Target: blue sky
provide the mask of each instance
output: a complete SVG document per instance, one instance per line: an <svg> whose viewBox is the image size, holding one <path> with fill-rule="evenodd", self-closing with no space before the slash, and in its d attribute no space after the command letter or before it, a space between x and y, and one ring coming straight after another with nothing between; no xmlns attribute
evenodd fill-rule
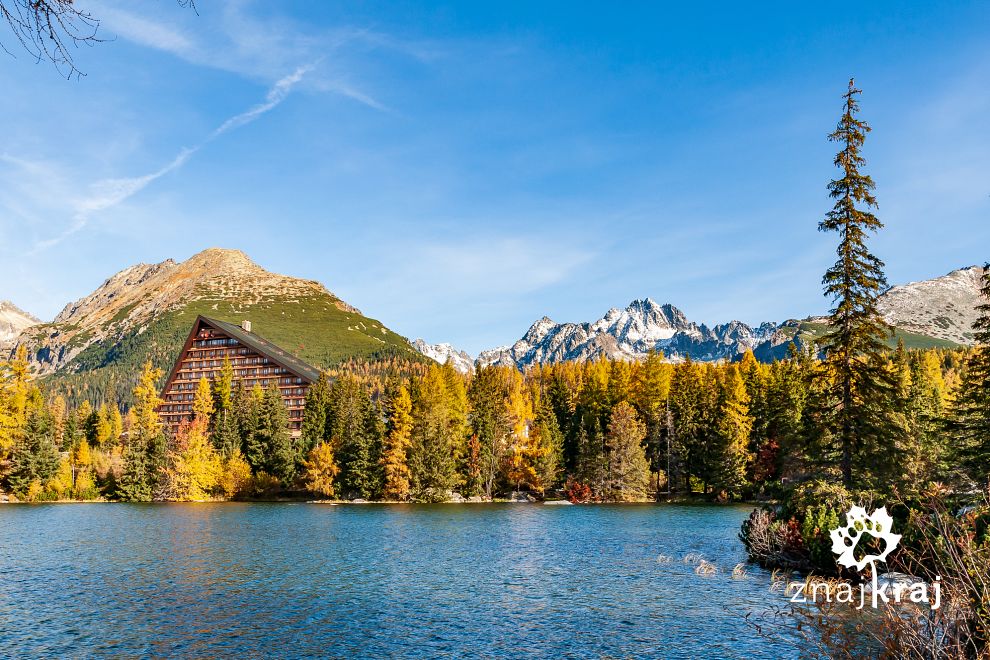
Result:
<svg viewBox="0 0 990 660"><path fill-rule="evenodd" d="M70 82L15 48L0 57L0 126L0 295L45 319L132 263L183 259L209 246L237 247L271 270L322 281L339 296L411 338L450 342L471 352L513 341L544 313L558 321L591 320L640 296L673 303L698 322L781 320L826 311L819 278L833 257L834 237L817 233L817 222L830 205L825 193L834 147L824 140L839 115L841 94L851 74L863 89L863 117L875 127L865 150L887 228L872 242L893 283L923 279L990 259L990 6L986 3L784 3L755 10L740 3L673 5L554 2L451 3L225 2L199 0L198 14L170 3L99 0L80 3L102 19L101 33L113 40L77 52L76 64L87 76Z"/></svg>

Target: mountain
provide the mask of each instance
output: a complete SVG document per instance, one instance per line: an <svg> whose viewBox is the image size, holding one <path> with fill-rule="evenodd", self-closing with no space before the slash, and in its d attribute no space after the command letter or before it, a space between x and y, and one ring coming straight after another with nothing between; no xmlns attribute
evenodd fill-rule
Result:
<svg viewBox="0 0 990 660"><path fill-rule="evenodd" d="M880 310L891 325L915 333L966 345L974 342L973 324L978 318L976 307L981 301L981 292L983 269L977 265L953 271L942 277L896 286L887 291L880 300Z"/></svg>
<svg viewBox="0 0 990 660"><path fill-rule="evenodd" d="M641 359L652 349L663 352L666 357L677 360L690 355L692 359L706 361L735 358L752 349L757 358L766 361L786 356L790 344L807 345L827 331L827 319L823 317L789 320L782 323L765 322L754 328L736 320L711 327L689 321L680 310L669 304L660 305L648 298L634 301L624 309L612 308L600 319L591 323L557 323L546 316L535 322L515 344L481 352L477 365L513 365L523 368L530 365L597 358L602 355L618 359ZM980 303L981 267L970 267L954 271L942 277L893 287L880 297L879 306L886 319L896 330L891 345L901 338L909 348L966 346L973 342L972 323L976 317L975 307Z"/></svg>
<svg viewBox="0 0 990 660"><path fill-rule="evenodd" d="M474 361L468 353L455 349L450 343L429 344L422 339L417 339L409 343L413 348L423 355L441 364L444 364L449 361L456 370L462 373L471 373L474 368Z"/></svg>
<svg viewBox="0 0 990 660"><path fill-rule="evenodd" d="M198 314L236 323L249 319L255 332L315 366L329 366L351 358L370 358L397 354L421 360L406 339L337 297L319 283L268 272L237 250L208 249L180 263L170 259L156 264L138 264L115 274L89 295L66 306L51 323L38 324L21 333L16 342L27 345L36 371L62 383L70 394L97 398L105 389L126 400L132 380L147 357L160 367L169 369Z"/></svg>
<svg viewBox="0 0 990 660"><path fill-rule="evenodd" d="M38 319L20 309L9 301L0 301L0 350L9 349L16 339L25 329L40 323Z"/></svg>
<svg viewBox="0 0 990 660"><path fill-rule="evenodd" d="M633 300L625 309L612 308L600 319L592 323L556 323L546 316L533 324L524 336L513 345L482 352L477 360L479 365L514 365L523 367L536 363L552 363L569 360L585 360L604 356L620 359L641 359L652 349L663 351L668 358L682 358L690 354L694 360L714 360L733 357L766 341L777 327L774 323L765 323L756 328L737 321L710 327L690 322L680 310L669 304L660 305L651 299Z"/></svg>

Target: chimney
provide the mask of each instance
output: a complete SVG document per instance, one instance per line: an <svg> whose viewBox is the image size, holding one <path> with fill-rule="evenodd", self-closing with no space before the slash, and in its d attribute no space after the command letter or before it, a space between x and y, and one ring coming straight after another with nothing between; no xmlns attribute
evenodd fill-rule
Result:
<svg viewBox="0 0 990 660"><path fill-rule="evenodd" d="M252 328L252 326L251 321L247 320L243 320L241 324L241 328L246 332L250 333Z"/></svg>

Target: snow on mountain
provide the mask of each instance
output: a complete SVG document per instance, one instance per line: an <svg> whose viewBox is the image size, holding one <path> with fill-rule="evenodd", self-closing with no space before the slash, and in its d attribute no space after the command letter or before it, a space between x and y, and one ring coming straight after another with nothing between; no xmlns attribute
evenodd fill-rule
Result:
<svg viewBox="0 0 990 660"><path fill-rule="evenodd" d="M38 319L20 309L12 303L8 301L0 301L0 349L7 348L13 343L23 330L41 322Z"/></svg>
<svg viewBox="0 0 990 660"><path fill-rule="evenodd" d="M879 299L879 307L887 322L896 327L915 333L968 345L974 342L973 324L979 316L975 306L980 305L983 268L978 265L959 269L937 278L892 287Z"/></svg>
<svg viewBox="0 0 990 660"><path fill-rule="evenodd" d="M793 341L802 346L823 330L828 318L815 317L781 323L765 322L754 328L736 320L711 327L689 321L682 312L670 304L660 305L648 298L633 301L624 309L612 308L600 319L591 323L557 323L546 317L541 318L514 344L481 352L477 365L512 365L523 368L532 364L591 359L604 355L616 359L641 359L652 349L663 352L667 358L678 360L690 355L692 359L704 361L733 359L751 348L761 360L786 356L786 347ZM879 307L887 322L899 330L956 344L971 345L974 337L972 326L978 315L975 308L981 303L982 268L974 266L957 270L939 278L892 287L879 298Z"/></svg>
<svg viewBox="0 0 990 660"><path fill-rule="evenodd" d="M593 359L603 355L617 359L641 359L652 349L664 352L667 357L677 360L690 354L694 359L713 360L734 357L766 340L778 327L773 323L764 323L755 329L738 321L710 327L690 322L680 310L669 304L660 305L651 299L633 300L625 309L612 308L600 319L592 323L555 323L546 316L534 323L522 338L512 345L482 352L477 361L479 365L499 364L523 367L536 363L553 363L568 360Z"/></svg>
<svg viewBox="0 0 990 660"><path fill-rule="evenodd" d="M450 361L455 369L462 373L471 373L474 368L474 362L468 353L455 349L450 343L429 344L420 338L410 342L411 346L416 350L425 356L441 364L444 364Z"/></svg>

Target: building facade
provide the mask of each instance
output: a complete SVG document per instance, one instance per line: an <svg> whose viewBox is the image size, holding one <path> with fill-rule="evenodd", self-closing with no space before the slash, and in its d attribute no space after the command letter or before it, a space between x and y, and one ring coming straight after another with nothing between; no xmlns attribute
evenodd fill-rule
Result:
<svg viewBox="0 0 990 660"><path fill-rule="evenodd" d="M212 383L218 377L226 359L230 361L233 371L235 389L241 382L249 390L257 385L266 389L272 381L277 383L289 414L291 432L295 435L300 432L304 402L310 387L319 377L319 371L251 331L251 322L245 321L240 326L222 321L198 316L181 352L169 375L162 392L163 403L159 408L159 413L168 430L174 431L182 422L191 420L193 400L200 379L205 378Z"/></svg>

